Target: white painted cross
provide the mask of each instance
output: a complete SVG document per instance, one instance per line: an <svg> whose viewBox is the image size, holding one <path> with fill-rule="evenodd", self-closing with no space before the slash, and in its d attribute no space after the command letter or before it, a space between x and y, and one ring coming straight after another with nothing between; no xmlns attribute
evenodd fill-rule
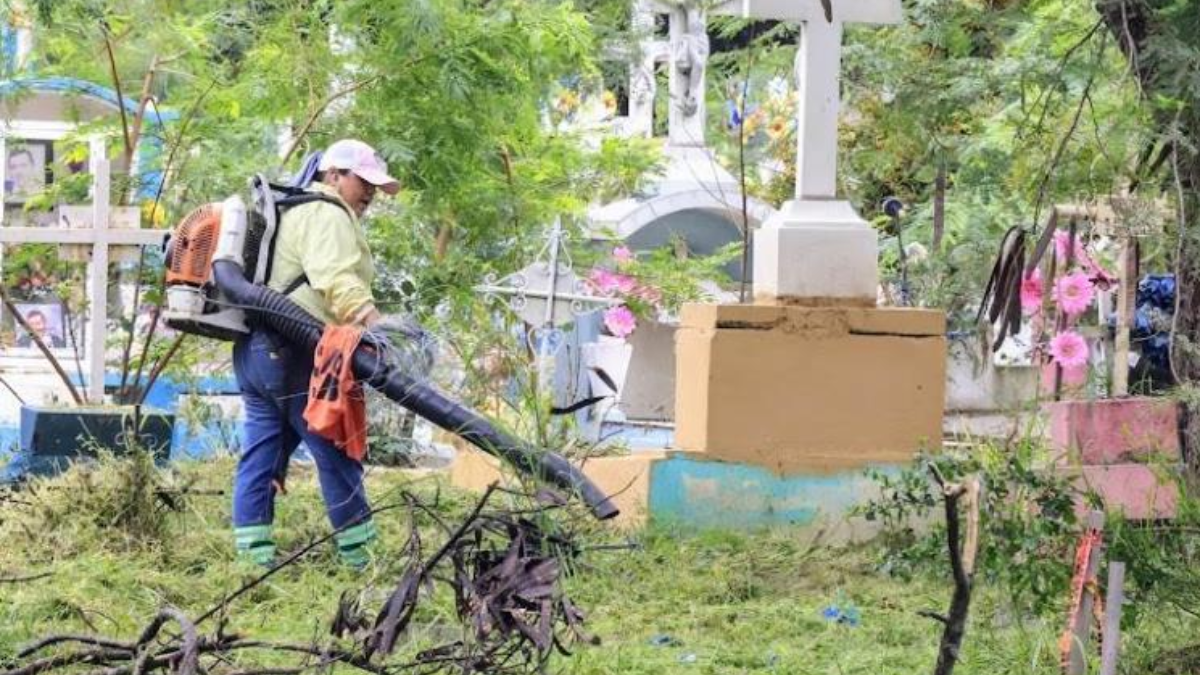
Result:
<svg viewBox="0 0 1200 675"><path fill-rule="evenodd" d="M801 199L830 199L836 197L836 176L840 98L839 88L843 29L846 23L887 24L899 23L903 18L901 0L828 0L832 16L827 18L825 1L820 0L733 0L722 5L718 11L740 15L746 18L796 21L801 23L800 44L796 60L796 74L800 94L796 198Z"/></svg>
<svg viewBox="0 0 1200 675"><path fill-rule="evenodd" d="M90 222L71 222L69 227L0 227L0 248L5 244L47 243L83 245L92 248L87 287L89 310L86 355L88 366L87 392L89 403L103 402L107 327L107 303L108 271L111 247L160 245L167 233L161 230L110 227L115 212L110 205L110 167L107 159L92 162L93 182L93 202L90 208L82 211ZM138 209L131 207L122 207L121 212L136 215ZM76 215L80 210L63 207Z"/></svg>

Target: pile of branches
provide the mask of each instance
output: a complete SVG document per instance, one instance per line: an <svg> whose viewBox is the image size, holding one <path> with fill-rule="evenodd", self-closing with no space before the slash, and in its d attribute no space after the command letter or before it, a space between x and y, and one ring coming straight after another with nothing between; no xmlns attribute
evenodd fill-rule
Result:
<svg viewBox="0 0 1200 675"><path fill-rule="evenodd" d="M333 538L335 532L316 540L233 592L195 619L176 607L163 607L134 640L79 634L50 635L25 647L9 663L0 663L0 675L36 675L69 672L90 675L146 675L159 672L189 675L222 671L234 675L294 675L339 664L379 675L394 673L540 673L555 652L567 654L570 643L599 643L583 631L584 613L563 593L562 582L580 551L569 532L551 533L542 523L554 522L548 512L564 505L561 499L546 500L526 510L488 508L500 489L493 484L461 523L452 527L431 506L406 493L403 502L375 509L373 513L404 508L410 512L410 534L403 552L405 559L400 577L373 618L358 598L371 595L348 593L339 598L327 643L294 644L255 640L226 632L230 608L236 599ZM455 614L461 625L461 639L419 652L402 663L394 658L420 605L437 595L439 587L453 594ZM293 664L252 670L238 670L238 654L273 651L272 665L284 655L298 658ZM445 541L428 557L417 524L419 513L431 517L445 535ZM212 634L203 634L201 626L216 618Z"/></svg>

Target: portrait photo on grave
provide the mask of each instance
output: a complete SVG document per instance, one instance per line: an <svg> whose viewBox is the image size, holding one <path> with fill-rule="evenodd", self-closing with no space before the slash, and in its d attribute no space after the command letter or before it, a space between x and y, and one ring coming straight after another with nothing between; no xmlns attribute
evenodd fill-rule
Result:
<svg viewBox="0 0 1200 675"><path fill-rule="evenodd" d="M53 144L49 141L41 141L14 139L8 139L5 145L6 163L4 177L5 204L20 204L43 191L52 180L48 170L53 160Z"/></svg>
<svg viewBox="0 0 1200 675"><path fill-rule="evenodd" d="M14 306L24 319L30 330L26 331L13 316L6 317L6 325L11 326L14 337L13 346L19 350L36 350L36 345L29 331L36 333L47 347L54 350L67 348L69 332L64 320L65 314L63 305L59 303L14 303Z"/></svg>

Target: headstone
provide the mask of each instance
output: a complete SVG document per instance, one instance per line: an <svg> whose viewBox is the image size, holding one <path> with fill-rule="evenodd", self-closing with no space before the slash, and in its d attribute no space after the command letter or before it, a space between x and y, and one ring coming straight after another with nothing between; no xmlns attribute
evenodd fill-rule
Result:
<svg viewBox="0 0 1200 675"><path fill-rule="evenodd" d="M709 43L705 11L698 0L690 0L670 6L670 91L669 142L674 147L705 147L706 70L709 53Z"/></svg>
<svg viewBox="0 0 1200 675"><path fill-rule="evenodd" d="M538 356L539 379L543 382L549 381L550 371L556 353L564 340L561 327L575 320L577 316L611 304L611 300L593 295L584 280L580 279L573 269L564 244L566 238L561 222L557 219L547 234L547 243L535 260L524 268L501 279L489 276L476 290L482 294L505 297L512 311L527 324L533 327L529 337L531 347Z"/></svg>
<svg viewBox="0 0 1200 675"><path fill-rule="evenodd" d="M81 313L56 296L48 282L43 293L23 294L16 288L13 297L21 310L42 309L59 330L53 348L71 377L87 381L91 399L98 402L103 379L103 342L106 332L99 299L104 299L108 307L127 293L108 284L106 263L137 261L140 247L150 239L159 244L164 232L136 231L141 219L137 208L110 207L108 178L91 186L91 196L44 212L25 209L27 200L55 182L86 179L85 186L93 183L98 171L98 162L106 157L107 138L101 134L81 133L81 129L95 128L116 117L121 106L131 116L137 109L137 103L95 83L67 78L32 76L28 67L16 78L0 80L0 174L5 186L5 204L0 220L0 269L5 266L3 247L28 243L56 243L59 259L91 263L86 282L91 309ZM30 405L68 397L41 353L18 342L13 349L0 349L0 366L6 379ZM177 117L171 110L161 110L147 118L135 158L138 199L154 199L163 178L158 166L165 137L162 124ZM16 440L18 399L0 387L0 447ZM80 327L68 308L86 316L88 325ZM31 39L23 37L15 42L26 55ZM99 209L107 209L107 216L95 217ZM35 282L49 275L30 274ZM77 342L79 360L71 341Z"/></svg>
<svg viewBox="0 0 1200 675"><path fill-rule="evenodd" d="M941 444L946 372L945 316L940 311L875 307L878 281L876 232L835 192L841 39L845 23L892 23L901 19L901 0L740 0L719 5L716 10L757 19L791 20L801 23L801 42L795 66L800 92L796 197L757 231L753 240L755 305L685 305L677 340L676 443L679 448L726 461L756 464L786 475L901 463Z"/></svg>
<svg viewBox="0 0 1200 675"><path fill-rule="evenodd" d="M790 300L804 303L836 301L873 307L878 283L878 245L876 232L854 210L848 202L837 199L836 191L840 66L844 25L850 23L886 24L899 22L903 16L900 0L834 0L828 17L823 0L736 0L720 6L719 10L749 18L794 21L802 26L795 70L800 96L795 199L786 204L777 215L766 222L755 238L754 264L755 294L758 298Z"/></svg>

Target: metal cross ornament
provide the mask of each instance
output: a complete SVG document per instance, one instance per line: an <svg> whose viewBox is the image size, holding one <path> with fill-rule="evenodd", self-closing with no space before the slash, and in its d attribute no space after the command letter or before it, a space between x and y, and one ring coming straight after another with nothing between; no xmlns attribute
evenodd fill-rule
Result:
<svg viewBox="0 0 1200 675"><path fill-rule="evenodd" d="M572 322L577 316L616 304L616 300L593 294L586 281L578 276L572 268L570 257L565 245L571 235L563 230L561 220L557 219L546 235L547 241L533 262L521 270L499 279L490 273L475 290L489 296L505 296L509 306L521 319L536 328L530 333L531 346L542 356L553 355L562 343L562 332L558 327Z"/></svg>

